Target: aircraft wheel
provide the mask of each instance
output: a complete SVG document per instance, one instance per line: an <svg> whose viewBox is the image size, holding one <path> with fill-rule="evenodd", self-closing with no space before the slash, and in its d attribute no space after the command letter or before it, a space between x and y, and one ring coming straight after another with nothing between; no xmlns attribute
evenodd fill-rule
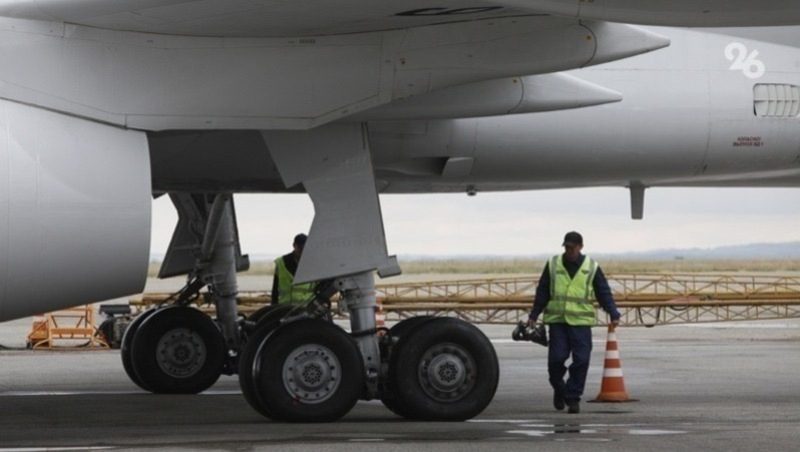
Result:
<svg viewBox="0 0 800 452"><path fill-rule="evenodd" d="M253 380L253 365L254 357L262 342L276 329L281 325L281 320L297 307L289 304L263 306L248 317L248 321L255 323L255 327L245 333L245 342L240 353L238 374L240 388L246 401L257 411L265 417L271 418L272 415L263 404L259 403L255 392Z"/></svg>
<svg viewBox="0 0 800 452"><path fill-rule="evenodd" d="M284 305L268 305L260 308L247 317L247 320L254 323L258 323L262 317L282 307Z"/></svg>
<svg viewBox="0 0 800 452"><path fill-rule="evenodd" d="M480 413L491 401L495 393L499 378L499 368L496 353L488 338L475 326L460 320L451 318L436 318L418 326L398 344L397 354L390 364L389 373L395 380L395 394L398 411L411 418L442 421L457 421L469 419Z"/></svg>
<svg viewBox="0 0 800 452"><path fill-rule="evenodd" d="M121 342L120 353L123 366L124 369L129 378L138 386L146 391L150 391L150 388L146 387L136 373L131 357L132 342L136 332L143 321L155 312L159 308L152 308L138 315L128 326L125 331Z"/></svg>
<svg viewBox="0 0 800 452"><path fill-rule="evenodd" d="M256 327L247 334L246 340L239 357L239 367L238 372L240 388L247 402L262 415L266 417L273 417L264 404L259 403L256 393L253 372L253 364L256 354L267 337L281 325L280 321L291 309L291 305L278 305L261 308L247 319L256 322Z"/></svg>
<svg viewBox="0 0 800 452"><path fill-rule="evenodd" d="M339 419L351 410L364 390L364 374L362 358L357 346L347 333L333 324L317 319L309 319L288 323L269 333L258 343L254 340L248 347L256 347L249 371L250 381L239 380L245 385L250 386L251 404L258 411L276 420L295 422L327 422ZM257 332L262 333L267 328L259 328Z"/></svg>
<svg viewBox="0 0 800 452"><path fill-rule="evenodd" d="M435 318L434 316L417 316L402 320L389 329L388 336L392 341L387 353L389 363L397 356L398 348L402 346L405 341L404 338L415 329L421 325ZM389 371L381 393L381 401L391 411L403 417L409 417L398 405L396 400L397 384L396 376Z"/></svg>
<svg viewBox="0 0 800 452"><path fill-rule="evenodd" d="M247 320L257 325L256 330L262 322L275 322L288 315L292 310L296 309L296 305L288 304L281 304L277 305L270 305L262 307L249 316Z"/></svg>
<svg viewBox="0 0 800 452"><path fill-rule="evenodd" d="M143 321L133 337L130 357L136 374L146 388L155 393L194 394L204 391L214 384L221 374L225 360L226 347L222 334L212 319L198 310L180 306L172 306L156 311Z"/></svg>
<svg viewBox="0 0 800 452"><path fill-rule="evenodd" d="M417 316L408 318L401 321L394 325L389 331L389 335L395 337L401 337L405 335L414 328L415 328L421 324L436 318L435 316L427 315L425 316Z"/></svg>

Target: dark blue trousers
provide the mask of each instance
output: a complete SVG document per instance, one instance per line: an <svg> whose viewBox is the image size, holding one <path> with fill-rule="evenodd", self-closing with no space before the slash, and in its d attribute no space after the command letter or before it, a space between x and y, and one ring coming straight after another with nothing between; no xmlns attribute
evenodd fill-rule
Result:
<svg viewBox="0 0 800 452"><path fill-rule="evenodd" d="M560 393L566 401L579 401L583 393L587 374L589 367L592 345L591 326L572 326L560 323L549 325L549 340L548 363L549 381L554 390ZM572 361L569 367L569 377L565 383L564 379L567 369L565 363L571 354Z"/></svg>

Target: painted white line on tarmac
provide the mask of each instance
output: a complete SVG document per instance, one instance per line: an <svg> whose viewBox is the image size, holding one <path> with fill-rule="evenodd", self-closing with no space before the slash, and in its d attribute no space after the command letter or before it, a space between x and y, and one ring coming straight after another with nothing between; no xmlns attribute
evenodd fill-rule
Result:
<svg viewBox="0 0 800 452"><path fill-rule="evenodd" d="M104 391L89 390L85 391L12 391L0 392L0 397L50 396L65 396L88 395L146 395L151 393L140 391L130 391L126 390L122 391ZM229 395L237 395L242 393L238 390L208 390L197 395L204 396ZM4 452L5 449L0 448L0 452Z"/></svg>
<svg viewBox="0 0 800 452"><path fill-rule="evenodd" d="M515 341L511 339L490 339L490 342L494 344L514 344L529 345L533 342L525 341ZM647 344L652 343L658 341L652 340L644 340L639 339L635 340L628 340L619 341L617 342L629 344L635 343L638 344ZM607 339L593 339L593 344L607 344Z"/></svg>
<svg viewBox="0 0 800 452"><path fill-rule="evenodd" d="M0 447L0 452L29 452L52 451L80 451L103 450L107 450L114 449L114 447L106 446L98 446L92 447L83 446L79 447L39 447L17 448L4 448Z"/></svg>
<svg viewBox="0 0 800 452"><path fill-rule="evenodd" d="M687 324L673 325L677 326L689 328L725 329L800 329L800 324L774 323L737 323L723 322L721 323L695 324Z"/></svg>
<svg viewBox="0 0 800 452"><path fill-rule="evenodd" d="M514 423L512 424L530 423L543 422L542 420L534 419L526 419L522 420L518 419L470 419L466 422L473 423Z"/></svg>

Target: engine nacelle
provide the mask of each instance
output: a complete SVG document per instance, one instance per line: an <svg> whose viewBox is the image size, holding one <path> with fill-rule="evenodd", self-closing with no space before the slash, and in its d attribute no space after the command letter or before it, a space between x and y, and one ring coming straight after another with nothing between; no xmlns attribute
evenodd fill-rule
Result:
<svg viewBox="0 0 800 452"><path fill-rule="evenodd" d="M0 240L0 321L140 292L146 279L150 236L151 193L149 156L145 134L121 129L0 99Z"/></svg>

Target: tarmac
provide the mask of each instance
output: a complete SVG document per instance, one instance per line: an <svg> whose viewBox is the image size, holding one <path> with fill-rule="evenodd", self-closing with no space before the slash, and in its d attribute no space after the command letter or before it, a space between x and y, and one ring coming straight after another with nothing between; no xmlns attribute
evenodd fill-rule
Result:
<svg viewBox="0 0 800 452"><path fill-rule="evenodd" d="M533 344L510 341L511 326L487 325L481 327L494 344L501 363L501 379L495 399L483 413L468 422L440 423L407 421L391 413L378 401L362 401L339 422L323 424L282 424L261 417L242 398L236 377L225 377L202 395L176 396L154 395L141 391L124 375L118 351L32 351L20 349L31 320L25 319L0 325L0 344L13 349L0 350L0 451L75 450L275 450L359 451L364 450L531 450L670 450L796 450L800 439L800 320L617 329L626 389L636 403L582 403L580 415L555 411L551 405L552 394L546 376L546 348ZM592 361L584 400L593 399L600 389L606 330L595 328Z"/></svg>

